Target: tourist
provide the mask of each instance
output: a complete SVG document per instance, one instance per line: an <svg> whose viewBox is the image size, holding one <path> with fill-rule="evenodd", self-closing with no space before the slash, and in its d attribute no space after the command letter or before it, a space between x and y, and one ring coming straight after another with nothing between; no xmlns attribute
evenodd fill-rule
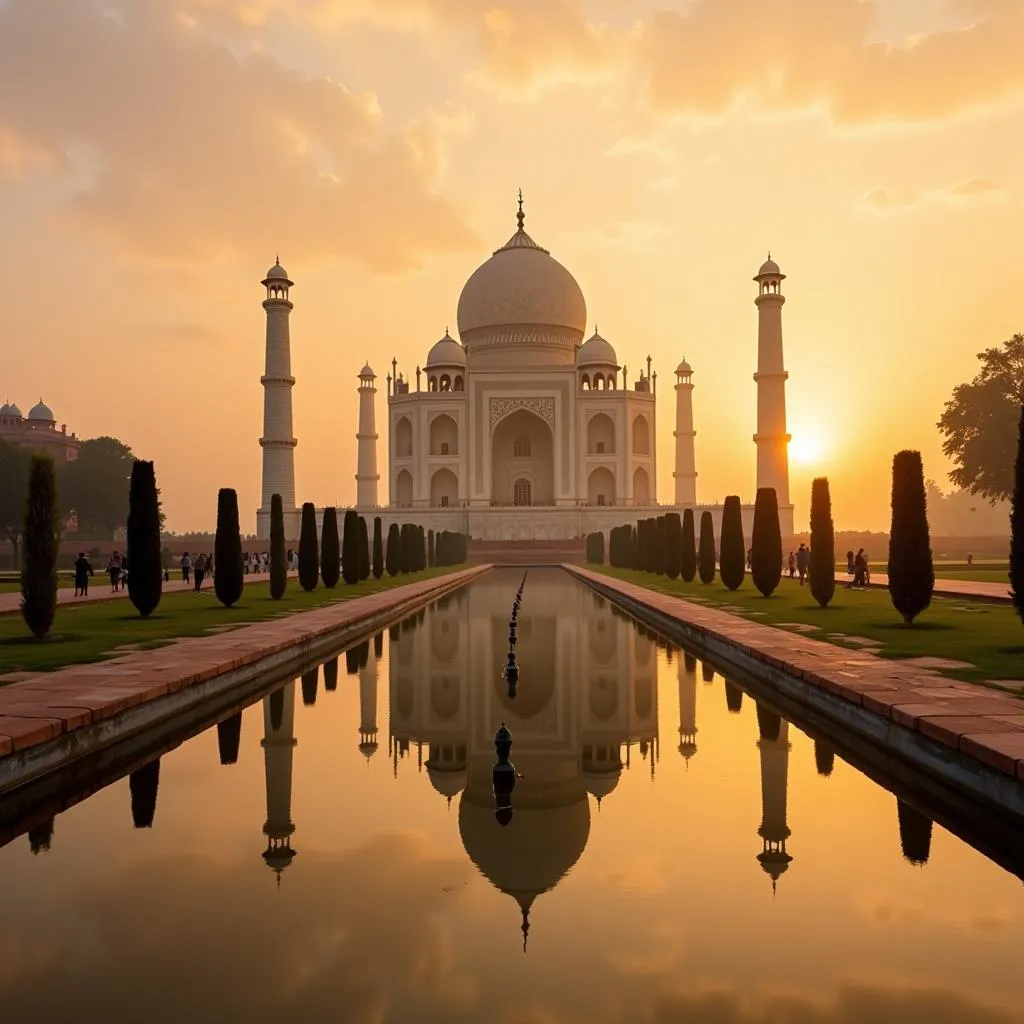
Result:
<svg viewBox="0 0 1024 1024"><path fill-rule="evenodd" d="M796 554L796 561L800 585L803 586L808 572L810 551L808 547L803 543L801 543Z"/></svg>
<svg viewBox="0 0 1024 1024"><path fill-rule="evenodd" d="M847 567L846 571L848 576L853 576L855 572L855 558L853 550L849 550L846 555L847 561Z"/></svg>
<svg viewBox="0 0 1024 1024"><path fill-rule="evenodd" d="M196 558L194 566L194 588L196 592L200 592L206 569L206 561L203 555L199 554Z"/></svg>
<svg viewBox="0 0 1024 1024"><path fill-rule="evenodd" d="M94 575L93 569L86 557L84 552L80 552L74 563L74 596L87 596L88 592L88 581L90 576Z"/></svg>
<svg viewBox="0 0 1024 1024"><path fill-rule="evenodd" d="M293 549L288 549L286 556L286 568L290 570L293 566Z"/></svg>
<svg viewBox="0 0 1024 1024"><path fill-rule="evenodd" d="M215 573L214 558L212 554L208 553L206 556L206 573L210 576L211 580L215 579Z"/></svg>
<svg viewBox="0 0 1024 1024"><path fill-rule="evenodd" d="M186 550L182 555L180 564L183 582L187 584L190 582L190 576L192 565L191 559L189 554Z"/></svg>
<svg viewBox="0 0 1024 1024"><path fill-rule="evenodd" d="M868 573L868 565L863 548L858 550L853 559L853 579L845 586L848 588L859 587L863 587L867 585Z"/></svg>
<svg viewBox="0 0 1024 1024"><path fill-rule="evenodd" d="M749 571L752 567L752 548L748 548L746 554L746 567Z"/></svg>
<svg viewBox="0 0 1024 1024"><path fill-rule="evenodd" d="M791 551L788 556L788 574L790 579L794 578L796 571L796 560L794 552Z"/></svg>
<svg viewBox="0 0 1024 1024"><path fill-rule="evenodd" d="M973 556L971 552L968 552L966 556L967 565L970 567L973 565Z"/></svg>
<svg viewBox="0 0 1024 1024"><path fill-rule="evenodd" d="M108 560L107 571L110 579L112 592L117 592L119 588L119 583L121 575L121 554L116 550Z"/></svg>

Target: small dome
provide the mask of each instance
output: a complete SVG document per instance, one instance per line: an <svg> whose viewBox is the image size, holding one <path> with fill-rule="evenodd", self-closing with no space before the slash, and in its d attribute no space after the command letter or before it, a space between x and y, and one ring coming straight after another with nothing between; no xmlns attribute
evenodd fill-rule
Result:
<svg viewBox="0 0 1024 1024"><path fill-rule="evenodd" d="M461 344L450 336L447 329L445 335L431 347L425 364L427 368L438 366L466 366L466 352Z"/></svg>
<svg viewBox="0 0 1024 1024"><path fill-rule="evenodd" d="M5 406L6 412L5 414L11 417L18 418L22 418L23 414L22 412L16 403L11 403Z"/></svg>
<svg viewBox="0 0 1024 1024"><path fill-rule="evenodd" d="M376 375L368 363L366 363L358 375L360 379L375 379Z"/></svg>
<svg viewBox="0 0 1024 1024"><path fill-rule="evenodd" d="M288 281L289 279L287 272L280 264L277 260L274 265L268 270L266 277L269 280L281 280Z"/></svg>
<svg viewBox="0 0 1024 1024"><path fill-rule="evenodd" d="M55 417L51 409L41 400L29 410L28 419L34 421L51 422L55 422Z"/></svg>
<svg viewBox="0 0 1024 1024"><path fill-rule="evenodd" d="M453 798L465 788L467 780L467 772L464 766L453 769L443 769L428 763L427 768L428 778L434 790L449 799Z"/></svg>
<svg viewBox="0 0 1024 1024"><path fill-rule="evenodd" d="M692 369L689 363L684 358L675 371L677 375L692 375Z"/></svg>
<svg viewBox="0 0 1024 1024"><path fill-rule="evenodd" d="M776 262L772 260L769 253L768 258L761 266L754 280L767 276L775 276L785 278Z"/></svg>
<svg viewBox="0 0 1024 1024"><path fill-rule="evenodd" d="M610 794L618 785L621 773L621 767L608 771L599 771L584 769L582 773L586 789L593 796L599 800Z"/></svg>
<svg viewBox="0 0 1024 1024"><path fill-rule="evenodd" d="M595 333L581 346L577 354L577 362L580 366L598 364L604 366L613 366L618 368L616 352L611 344L597 333L595 328Z"/></svg>
<svg viewBox="0 0 1024 1024"><path fill-rule="evenodd" d="M12 415L11 411L12 407L9 403L5 402L0 406L0 416L7 416Z"/></svg>

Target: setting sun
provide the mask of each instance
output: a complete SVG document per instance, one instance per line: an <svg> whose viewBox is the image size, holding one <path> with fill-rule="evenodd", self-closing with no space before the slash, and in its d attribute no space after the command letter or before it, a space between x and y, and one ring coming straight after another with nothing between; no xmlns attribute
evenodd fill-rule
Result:
<svg viewBox="0 0 1024 1024"><path fill-rule="evenodd" d="M802 465L814 465L821 461L825 453L825 444L820 436L803 434L794 436L789 444L790 457L793 462Z"/></svg>

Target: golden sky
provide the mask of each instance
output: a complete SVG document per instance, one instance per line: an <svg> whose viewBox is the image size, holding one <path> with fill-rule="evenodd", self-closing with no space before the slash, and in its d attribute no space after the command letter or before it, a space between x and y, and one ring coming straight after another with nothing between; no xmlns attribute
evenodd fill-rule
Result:
<svg viewBox="0 0 1024 1024"><path fill-rule="evenodd" d="M699 498L753 495L756 335L753 275L769 249L787 274L784 319L797 524L805 522L810 477L828 474L839 526L879 529L887 526L891 454L903 446L922 449L927 475L945 480L936 421L953 385L974 375L977 352L1019 331L1024 223L1024 0L294 0L0 0L0 270L6 291L2 394L27 409L40 395L80 435L114 434L155 462L171 530L213 527L217 487L237 487L247 532L259 500L264 342L261 279L277 252L295 280L292 338L298 500L343 504L354 501L356 372L368 358L382 378L393 354L408 374L453 321L463 280L515 230L515 189L525 190L528 230L581 282L589 311L634 377L648 353L661 373L659 495L670 500L674 417L671 370L684 355L694 366Z"/></svg>

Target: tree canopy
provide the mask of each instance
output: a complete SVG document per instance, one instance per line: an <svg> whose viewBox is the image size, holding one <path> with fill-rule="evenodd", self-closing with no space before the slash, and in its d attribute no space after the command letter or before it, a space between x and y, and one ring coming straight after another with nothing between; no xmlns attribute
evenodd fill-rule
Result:
<svg viewBox="0 0 1024 1024"><path fill-rule="evenodd" d="M1024 401L1024 334L1018 333L998 347L992 347L977 355L983 366L973 380L955 388L937 425L944 437L942 450L955 464L948 477L956 486L994 501L1008 499L1013 492L1019 410Z"/></svg>
<svg viewBox="0 0 1024 1024"><path fill-rule="evenodd" d="M23 528L29 480L29 468L31 453L27 450L0 439L0 537L9 541L16 548Z"/></svg>
<svg viewBox="0 0 1024 1024"><path fill-rule="evenodd" d="M61 465L58 469L58 500L62 516L76 513L79 533L85 536L109 539L117 529L127 523L129 500L129 482L135 457L130 447L112 437L104 436L84 441L80 446L77 459Z"/></svg>

